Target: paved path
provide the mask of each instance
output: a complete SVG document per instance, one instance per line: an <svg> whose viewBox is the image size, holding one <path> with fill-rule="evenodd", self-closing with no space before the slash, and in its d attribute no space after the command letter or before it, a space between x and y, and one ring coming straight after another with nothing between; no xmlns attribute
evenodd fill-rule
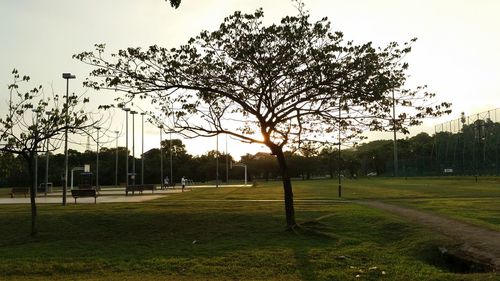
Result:
<svg viewBox="0 0 500 281"><path fill-rule="evenodd" d="M142 202L152 200L166 196L169 194L179 193L183 191L180 186L174 188L170 188L163 190L158 189L153 192L149 191L145 191L141 194L136 192L133 196L130 192L128 196L125 196L125 190L123 187L113 188L106 188L101 190L97 199L97 204L101 203L138 202ZM36 199L37 204L62 204L62 192L56 192L48 193L46 197L41 193ZM0 204L30 204L30 198L18 197L13 198L5 197L0 199ZM212 188L216 187L213 185L194 185L185 187L185 191L190 191L191 189ZM77 203L90 203L94 204L94 198L87 198L78 198ZM68 191L67 200L68 203L75 203L70 191ZM246 185L221 185L221 187L243 187Z"/></svg>
<svg viewBox="0 0 500 281"><path fill-rule="evenodd" d="M429 227L445 235L453 238L460 243L465 243L466 246L462 249L472 255L482 260L486 260L495 268L497 272L500 272L500 232L486 229L455 220L422 211L398 206L376 201L352 201L359 204L383 210L400 216Z"/></svg>
<svg viewBox="0 0 500 281"><path fill-rule="evenodd" d="M143 202L163 197L169 194L178 193L182 192L181 189L157 190L153 193L150 191L145 191L141 194L135 193L135 195L131 195L125 196L125 192L123 188L120 190L101 190L100 194L97 198L97 204L101 203L136 202ZM49 193L46 197L42 195L36 198L36 204L62 204L62 192L55 192L53 193ZM30 198L18 197L13 198L0 198L0 204L30 204ZM92 197L77 198L77 204L83 203L81 204L89 203L94 204L94 198ZM67 203L74 203L74 199L71 195L71 192L68 192L67 199Z"/></svg>

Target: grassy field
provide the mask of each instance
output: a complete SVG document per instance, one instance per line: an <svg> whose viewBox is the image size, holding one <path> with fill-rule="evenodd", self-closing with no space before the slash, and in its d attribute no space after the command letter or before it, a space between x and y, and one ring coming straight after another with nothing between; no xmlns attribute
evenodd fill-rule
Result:
<svg viewBox="0 0 500 281"><path fill-rule="evenodd" d="M240 201L250 199L282 199L282 192L278 182L260 183L257 187L208 189L199 189L143 203L82 205L39 205L39 235L34 238L29 236L29 205L0 205L0 280L295 280L500 280L500 276L489 273L462 274L441 258L437 247L454 243L445 237L385 212L337 199L336 183L332 181L294 181L297 220L321 229L324 235L300 231L296 233L284 231L283 203L279 202L262 202ZM344 182L344 198L351 200L387 200L392 203L420 208L492 228L499 227L498 216L500 196L500 185L498 179L488 179L477 183L463 179L363 179ZM311 199L334 199L333 202L311 202Z"/></svg>

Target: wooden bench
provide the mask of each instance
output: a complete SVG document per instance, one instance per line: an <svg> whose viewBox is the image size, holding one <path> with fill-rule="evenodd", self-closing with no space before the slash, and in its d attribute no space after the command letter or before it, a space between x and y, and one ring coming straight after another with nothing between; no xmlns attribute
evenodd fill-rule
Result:
<svg viewBox="0 0 500 281"><path fill-rule="evenodd" d="M25 199L26 198L28 193L29 193L29 188L27 187L13 187L10 194L12 199L13 197L14 199L14 194L24 194Z"/></svg>
<svg viewBox="0 0 500 281"><path fill-rule="evenodd" d="M71 190L71 193L75 200L75 205L76 203L77 198L82 197L94 197L95 201L95 205L96 203L97 194L95 189L81 189L77 190Z"/></svg>

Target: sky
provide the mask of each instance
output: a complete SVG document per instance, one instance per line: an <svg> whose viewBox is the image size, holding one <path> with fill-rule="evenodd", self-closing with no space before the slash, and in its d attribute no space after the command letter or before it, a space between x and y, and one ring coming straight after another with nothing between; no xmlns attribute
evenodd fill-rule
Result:
<svg viewBox="0 0 500 281"><path fill-rule="evenodd" d="M82 83L91 69L72 58L73 54L92 50L95 43L105 43L109 51L130 47L145 47L155 44L166 47L177 47L203 30L216 30L225 17L237 10L250 13L261 6L264 10L266 24L277 22L284 16L296 14L295 4L289 0L183 0L179 9L172 9L169 4L160 0L4 0L0 4L0 113L4 116L8 97L7 85L12 81L11 70L15 68L32 77L32 85L41 84L49 91L65 94L65 81L61 77L62 72L71 72L78 77L70 82L71 91L88 95L92 102L88 110L95 110L99 104L109 103L114 96L108 92L97 92L83 88ZM415 37L419 38L406 60L410 65L408 86L427 85L429 90L437 94L437 101L453 102L451 114L445 117L425 120L423 125L410 130L413 135L422 132L433 133L436 124L459 118L461 111L468 115L500 107L500 5L500 0L422 0L418 1L390 0L304 0L305 6L310 12L314 21L327 16L332 23L332 31L342 31L346 39L361 43L372 41L375 46L384 46L393 41L403 43ZM184 140L190 154L199 155L216 148L216 139ZM237 158L241 155L267 150L263 146L243 144L228 138L229 153ZM122 131L118 140L120 147L125 145L123 112L115 112L106 126L110 131ZM144 151L159 146L159 130L146 123ZM140 118L136 117L135 129L136 156L141 152ZM368 140L392 137L390 133L368 133ZM70 148L81 150L86 148L86 141L73 138L75 142ZM113 134L100 140L108 142L105 146L114 146ZM225 150L226 139L223 135L219 141L219 149Z"/></svg>

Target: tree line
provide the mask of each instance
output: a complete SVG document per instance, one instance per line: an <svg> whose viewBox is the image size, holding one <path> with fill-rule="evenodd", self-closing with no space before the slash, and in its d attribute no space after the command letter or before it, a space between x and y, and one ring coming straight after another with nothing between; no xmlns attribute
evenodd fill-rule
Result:
<svg viewBox="0 0 500 281"><path fill-rule="evenodd" d="M479 120L472 124L463 126L462 130L457 133L441 132L431 135L424 133L398 140L399 176L477 175L499 175L499 164L500 124L487 120ZM297 179L336 178L339 172L345 177L354 178L361 176L394 176L393 147L393 140L376 140L358 145L352 148L341 150L340 157L337 148L326 145L316 149L293 153L289 151L284 153L289 165L290 177ZM242 180L244 176L244 168L232 168L233 156L221 152L211 151L199 156L194 156L188 153L181 139L173 139L171 151L169 141L165 139L162 143L164 176L171 178L170 154L172 150L172 172L174 181L179 182L182 175L196 182L215 181L217 161L218 160L220 182ZM111 186L125 183L125 167L126 147L110 148L103 147L100 151L99 184ZM255 154L244 155L239 162L248 165L248 180L281 180L279 167L274 156L269 153L260 152ZM0 154L0 186L28 186L28 172L20 157L5 152ZM157 184L161 183L160 158L160 148L154 148L144 153L144 182ZM64 154L49 154L49 181L60 186L64 170ZM69 167L78 167L89 163L95 176L96 151L81 152L69 149ZM45 155L40 155L38 169L39 183L45 181ZM141 158L136 156L136 183L141 182ZM116 159L118 152L118 177L115 179ZM129 154L130 173L133 159Z"/></svg>

